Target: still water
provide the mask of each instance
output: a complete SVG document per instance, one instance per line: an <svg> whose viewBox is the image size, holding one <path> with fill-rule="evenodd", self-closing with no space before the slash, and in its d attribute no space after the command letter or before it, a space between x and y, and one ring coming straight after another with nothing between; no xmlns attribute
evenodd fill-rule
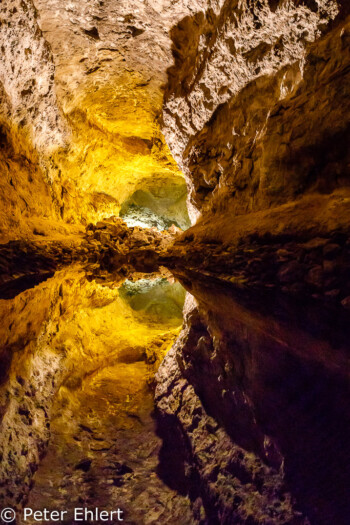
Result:
<svg viewBox="0 0 350 525"><path fill-rule="evenodd" d="M72 268L55 273L53 277L9 299L0 300L2 345L1 404L3 408L0 447L2 460L1 471L3 502L18 508L28 496L27 507L40 510L45 508L69 512L64 523L72 523L72 510L77 507L110 509L121 508L128 523L150 523L168 522L164 515L170 500L176 522L177 504L183 517L183 506L176 493L167 487L156 474L160 444L155 428L152 386L154 374L160 362L176 338L181 327L185 291L179 283L162 275L132 275L118 284L112 281L97 282L91 273L81 268ZM30 516L25 523L36 523Z"/></svg>
<svg viewBox="0 0 350 525"><path fill-rule="evenodd" d="M338 311L318 310L311 305L294 304L279 297L249 297L220 284L188 275L179 276L182 285L167 274L132 274L120 279L97 276L89 269L70 267L25 290L6 290L6 298L0 300L1 365L0 388L1 431L0 438L1 472L0 496L5 505L19 508L26 501L27 507L40 510L47 508L71 513L63 523L72 524L71 511L76 507L122 509L127 524L194 524L190 501L166 464L161 478L159 464L163 443L158 435L154 415L154 374L178 336L183 320L185 289L196 299L198 310L194 332L188 339L193 344L180 356L185 376L207 412L239 447L263 459L271 468L283 469L288 487L300 510L316 525L347 525L350 508L348 493L350 486L350 376L349 356L350 324ZM207 510L215 515L215 504L208 500ZM277 447L266 445L266 435ZM195 443L191 453L196 458Z"/></svg>

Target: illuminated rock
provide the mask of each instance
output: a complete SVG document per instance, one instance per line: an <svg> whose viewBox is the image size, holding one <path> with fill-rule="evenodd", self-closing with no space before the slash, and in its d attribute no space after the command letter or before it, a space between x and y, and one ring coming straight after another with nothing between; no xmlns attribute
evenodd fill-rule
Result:
<svg viewBox="0 0 350 525"><path fill-rule="evenodd" d="M135 434L135 446L141 450L147 435L150 440L148 454L152 455L139 482L146 489L149 484L148 475L156 469L159 440L154 434L154 423L150 415L153 405L149 386L153 379L154 372L178 334L182 320L180 308L185 293L168 291L164 294L150 282L147 301L131 308L114 281L99 284L94 280L88 281L83 270L71 268L10 300L0 300L0 308L4 322L1 327L1 432L0 439L1 467L1 500L19 508L32 485L31 479L47 449L51 432L62 432L53 442L46 461L43 474L39 471L39 484L45 480L45 468L54 474L58 484L62 481L61 474L51 469L65 468L65 475L80 462L83 451L74 438L79 433L92 438L85 443L87 453L101 455L98 451L109 446L128 448L130 437L123 435L123 429ZM49 487L34 494L35 505L49 505L44 499ZM61 506L73 508L71 492L63 492ZM81 496L82 484L72 476L69 483L72 490ZM112 451L109 461L123 461L123 455ZM146 423L145 435L139 432L139 420ZM105 478L106 470L101 464L98 476ZM162 318L156 315L157 303L164 313ZM133 468L137 470L136 454L132 459ZM164 497L173 497L164 486ZM105 417L105 426L98 420ZM102 446L103 439L110 444ZM51 499L57 496L53 489ZM78 446L72 451L74 443Z"/></svg>

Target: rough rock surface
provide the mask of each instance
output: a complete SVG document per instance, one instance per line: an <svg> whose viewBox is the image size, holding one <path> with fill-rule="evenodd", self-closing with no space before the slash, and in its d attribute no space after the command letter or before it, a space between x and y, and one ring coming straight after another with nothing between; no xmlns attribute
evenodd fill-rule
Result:
<svg viewBox="0 0 350 525"><path fill-rule="evenodd" d="M0 66L0 116L2 121L8 122L15 127L14 131L20 130L23 134L22 139L27 135L30 143L41 150L49 151L54 148L63 145L66 130L57 106L54 79L54 67L51 50L38 25L37 13L31 0L12 0L2 3L0 8L1 24L1 48L2 58Z"/></svg>
<svg viewBox="0 0 350 525"><path fill-rule="evenodd" d="M293 509L293 501L285 486L283 468L279 452L273 449L273 444L267 436L262 436L258 428L254 429L253 408L248 397L238 391L232 393L240 407L235 409L240 412L238 421L237 414L233 425L240 425L244 419L251 420L246 424L251 426L248 440L259 439L265 447L265 456L262 460L255 452L238 445L218 422L216 413L212 418L205 409L194 382L195 377L191 373L191 366L202 368L202 372L211 365L204 360L214 353L210 336L199 316L195 306L188 295L187 310L185 314L185 327L176 343L164 360L157 374L156 402L164 441L163 462L164 475L167 480L174 475L174 471L167 472L166 453L171 457L173 447L183 448L182 459L184 464L176 467L176 473L181 473L184 478L172 479L172 483L191 487L190 491L194 502L194 518L201 523L239 524L243 523L276 524L288 523L299 524L309 523L301 514ZM222 389L223 403L230 393ZM210 378L207 374L205 390L214 386L207 383ZM191 365L194 359L193 352L198 363ZM268 459L269 449L272 454ZM172 456L171 463L176 460Z"/></svg>
<svg viewBox="0 0 350 525"><path fill-rule="evenodd" d="M346 185L347 159L345 148L348 117L348 23L343 19L335 25L330 22L338 17L339 7L337 2L226 2L218 14L209 8L207 13L185 18L172 32L174 45L175 65L170 69L163 118L163 131L173 154L187 175L191 189L191 202L199 210L218 207L224 199L225 212L230 215L245 213L289 201L312 189L331 191L336 187Z"/></svg>
<svg viewBox="0 0 350 525"><path fill-rule="evenodd" d="M163 85L166 80L166 71L172 61L169 31L174 23L205 4L204 0L193 2L187 0L162 2L117 0L87 2L73 1L63 6L56 0L34 0L39 14L39 24L51 48L55 65L55 84L59 103L72 131L72 136L67 148L53 155L49 167L50 176L56 183L56 199L64 221L96 221L102 218L118 214L123 203L138 189L147 189L147 184L163 186L179 179L179 185L183 185L183 177L172 158L159 130L158 118L161 113L163 94Z"/></svg>
<svg viewBox="0 0 350 525"><path fill-rule="evenodd" d="M95 224L89 224L86 229L85 234L79 232L75 235L48 237L43 233L37 239L13 241L0 245L0 296L4 298L10 298L12 294L16 295L21 289L26 290L32 279L32 285L53 273L58 269L74 263L89 264L94 264L96 269L107 274L114 273L116 278L119 271L123 273L125 277L132 267L137 271L157 271L162 263L168 248L181 231L173 225L162 233L155 228L128 227L124 221L118 217L111 217Z"/></svg>
<svg viewBox="0 0 350 525"><path fill-rule="evenodd" d="M177 441L184 464L178 471L179 484L186 485L198 511L195 519L203 523L283 523L346 524L349 510L343 487L350 479L342 458L348 458L349 415L341 400L348 390L346 330L349 304L349 123L349 8L345 2L313 2L231 1L185 18L172 30L174 65L168 72L162 128L172 153L184 171L189 185L191 213L197 223L175 240L166 260L200 304L187 315L183 334L158 371L156 398L164 440L163 470L170 463L169 451ZM237 296L233 301L219 292L219 279L232 284ZM178 435L172 440L170 425L177 427ZM251 462L259 469L258 485Z"/></svg>
<svg viewBox="0 0 350 525"><path fill-rule="evenodd" d="M161 112L166 70L172 60L169 32L173 23L206 2L144 2L72 2L63 4L57 0L29 1L12 0L1 5L0 41L2 56L0 71L0 109L1 141L10 143L15 157L9 168L4 159L0 196L1 212L1 240L31 234L36 227L27 220L38 214L42 220L41 228L55 230L65 226L55 222L86 223L117 214L125 201L140 188L147 189L147 184L177 184L183 187L184 179L171 156L156 122ZM11 195L13 210L7 218L7 191ZM25 198L26 207L17 193ZM33 194L42 197L35 201ZM6 149L4 157L11 157Z"/></svg>
<svg viewBox="0 0 350 525"><path fill-rule="evenodd" d="M155 432L155 423L152 417L153 404L151 386L155 368L178 334L181 318L166 316L162 319L155 318L141 308L133 309L118 291L123 279L100 283L89 275L89 270L70 267L32 289L26 291L9 300L0 300L0 310L4 320L1 326L0 427L0 505L22 508L31 490L29 505L39 510L45 507L72 511L75 506L121 507L131 523L157 523L160 516L164 523L177 523L180 515L186 523L191 523L190 505L187 497L181 498L156 476L158 453L161 443Z"/></svg>
<svg viewBox="0 0 350 525"><path fill-rule="evenodd" d="M247 294L235 295L226 288L188 275L181 280L195 297L188 300L184 328L178 340L161 365L157 375L156 400L161 431L164 441L160 472L173 486L186 488L193 502L196 519L201 523L250 524L295 523L346 524L348 519L349 507L344 491L349 479L349 413L345 400L349 393L348 372L348 316L331 315L323 310L318 311L307 305L296 305L254 293L248 301ZM174 466L174 448L178 462Z"/></svg>
<svg viewBox="0 0 350 525"><path fill-rule="evenodd" d="M312 235L300 236L286 232L273 235L266 231L262 233L253 228L249 233L245 231L244 237L238 236L233 244L225 244L218 234L216 239L204 238L193 242L192 250L188 250L188 240L186 236L177 240L171 245L162 261L177 274L186 269L233 284L241 290L254 291L273 291L291 296L300 300L311 299L318 304L340 306L349 309L350 283L349 277L350 257L350 245L347 226L342 230L337 230L331 233L319 231L320 236L314 236L317 232ZM193 235L191 230L188 235L191 239Z"/></svg>

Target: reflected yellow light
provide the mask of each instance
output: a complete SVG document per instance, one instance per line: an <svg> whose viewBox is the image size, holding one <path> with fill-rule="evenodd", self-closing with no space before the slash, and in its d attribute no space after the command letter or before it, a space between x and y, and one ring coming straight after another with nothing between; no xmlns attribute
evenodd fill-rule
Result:
<svg viewBox="0 0 350 525"><path fill-rule="evenodd" d="M178 317L159 317L142 310L135 311L121 296L118 288L111 288L86 279L84 271L72 268L57 273L54 277L9 301L0 301L0 310L5 308L7 321L1 331L4 340L13 353L9 370L9 380L15 384L19 376L29 382L39 367L40 377L53 377L60 386L57 399L58 406L78 410L85 397L98 391L98 396L106 396L113 382L118 403L112 410L133 406L136 411L143 398L142 392L153 379L154 373L179 333L181 321ZM17 330L12 330L15 322Z"/></svg>

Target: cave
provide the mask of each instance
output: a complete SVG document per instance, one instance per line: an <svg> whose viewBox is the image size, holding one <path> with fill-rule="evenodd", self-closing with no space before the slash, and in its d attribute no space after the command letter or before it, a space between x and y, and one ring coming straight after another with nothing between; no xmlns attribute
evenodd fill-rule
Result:
<svg viewBox="0 0 350 525"><path fill-rule="evenodd" d="M173 225L178 228L185 230L189 228L191 224L187 208L187 186L185 180L181 178L174 178L155 185L149 181L141 182L140 187L122 204L119 215L129 227L139 226L149 228L154 227L160 230L165 230Z"/></svg>
<svg viewBox="0 0 350 525"><path fill-rule="evenodd" d="M135 525L349 525L350 508L350 152L350 9L346 0L69 0L3 0L0 4L0 480L0 522L13 524L60 523L67 525L122 522Z"/></svg>

